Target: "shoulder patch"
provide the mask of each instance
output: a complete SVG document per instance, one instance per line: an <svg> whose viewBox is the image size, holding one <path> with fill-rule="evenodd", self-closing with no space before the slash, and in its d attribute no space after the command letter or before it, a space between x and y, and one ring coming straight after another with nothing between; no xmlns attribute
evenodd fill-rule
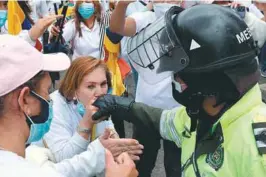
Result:
<svg viewBox="0 0 266 177"><path fill-rule="evenodd" d="M217 171L220 169L223 164L224 160L224 149L221 144L215 151L216 152L210 153L206 156L206 163L207 163L213 168Z"/></svg>
<svg viewBox="0 0 266 177"><path fill-rule="evenodd" d="M252 127L254 134L256 142L257 147L260 155L262 155L266 154L266 116L257 115L255 118L253 124L252 122Z"/></svg>

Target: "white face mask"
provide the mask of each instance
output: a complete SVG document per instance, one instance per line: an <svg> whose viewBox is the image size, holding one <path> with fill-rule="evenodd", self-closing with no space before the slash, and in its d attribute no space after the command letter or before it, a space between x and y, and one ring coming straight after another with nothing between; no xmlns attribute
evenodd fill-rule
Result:
<svg viewBox="0 0 266 177"><path fill-rule="evenodd" d="M159 18L163 16L164 16L165 12L167 11L173 6L177 5L177 4L161 3L154 3L153 8L154 6L154 11L157 18Z"/></svg>

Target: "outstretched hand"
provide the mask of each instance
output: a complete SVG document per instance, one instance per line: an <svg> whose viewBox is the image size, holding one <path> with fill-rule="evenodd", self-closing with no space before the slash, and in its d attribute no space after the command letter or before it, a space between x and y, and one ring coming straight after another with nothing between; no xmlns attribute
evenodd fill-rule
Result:
<svg viewBox="0 0 266 177"><path fill-rule="evenodd" d="M136 140L134 139L128 139L124 138L120 139L116 139L110 138L111 133L109 129L106 129L104 133L99 139L103 146L111 152L114 157L114 158L118 158L120 154L124 153L122 152L127 152L130 156L132 160L139 160L139 155L142 154L142 151L144 147Z"/></svg>

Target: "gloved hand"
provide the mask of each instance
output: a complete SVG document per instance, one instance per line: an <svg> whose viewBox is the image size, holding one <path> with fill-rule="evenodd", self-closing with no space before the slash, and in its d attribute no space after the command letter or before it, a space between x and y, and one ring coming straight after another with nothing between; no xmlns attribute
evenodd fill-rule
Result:
<svg viewBox="0 0 266 177"><path fill-rule="evenodd" d="M131 121L126 119L130 116L126 116L126 115L129 111L135 101L134 100L129 98L116 96L107 94L98 98L92 105L98 108L99 109L92 117L93 120L98 120L105 117L109 117L111 115L117 115L119 118L119 115L123 116L123 119L127 121Z"/></svg>

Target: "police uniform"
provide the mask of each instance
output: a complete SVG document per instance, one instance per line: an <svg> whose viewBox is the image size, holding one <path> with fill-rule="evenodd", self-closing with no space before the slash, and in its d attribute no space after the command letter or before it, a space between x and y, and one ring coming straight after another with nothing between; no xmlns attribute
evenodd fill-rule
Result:
<svg viewBox="0 0 266 177"><path fill-rule="evenodd" d="M213 125L209 134L197 143L197 148L195 148L196 134L195 132L190 132L191 121L184 107L176 110L163 111L160 124L160 133L163 138L173 141L180 147L183 149L182 154L182 168L184 176L195 177L195 173L194 169L198 168L201 176L234 176L249 177L254 176L258 177L266 175L266 106L262 101L259 85L256 85L237 103L230 109ZM197 160L197 168L194 161Z"/></svg>

